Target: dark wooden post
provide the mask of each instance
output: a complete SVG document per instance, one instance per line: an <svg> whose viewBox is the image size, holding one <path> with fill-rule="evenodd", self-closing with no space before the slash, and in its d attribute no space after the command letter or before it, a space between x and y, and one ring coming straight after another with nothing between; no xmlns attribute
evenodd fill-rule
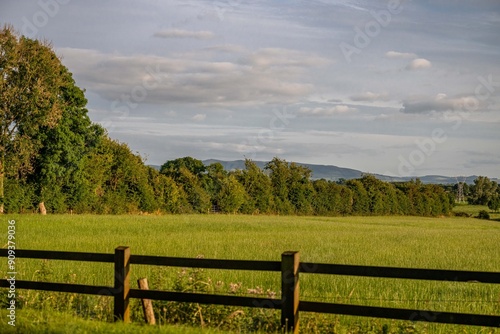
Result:
<svg viewBox="0 0 500 334"><path fill-rule="evenodd" d="M282 254L281 270L282 280L282 297L281 324L287 333L299 333L299 262L299 252L295 251L287 251Z"/></svg>
<svg viewBox="0 0 500 334"><path fill-rule="evenodd" d="M114 290L115 293L114 298L114 315L115 321L123 320L126 323L130 322L129 294L130 288L130 280L129 269L130 265L129 261L130 257L130 248L126 246L120 246L115 249L115 267Z"/></svg>
<svg viewBox="0 0 500 334"><path fill-rule="evenodd" d="M143 309L144 317L147 324L153 325L156 323L155 318L152 302L150 299L141 299ZM150 289L149 288L148 286L148 282L147 278L141 278L137 281L138 283L139 289L146 290Z"/></svg>

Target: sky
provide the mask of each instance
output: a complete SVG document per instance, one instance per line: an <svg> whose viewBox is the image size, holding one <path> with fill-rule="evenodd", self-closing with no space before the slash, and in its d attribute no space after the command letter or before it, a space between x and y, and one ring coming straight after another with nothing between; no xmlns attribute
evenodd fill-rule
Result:
<svg viewBox="0 0 500 334"><path fill-rule="evenodd" d="M126 143L149 164L160 165L169 160L189 156L199 159L237 160L247 158L266 162L276 156L289 161L345 167L372 173L400 176L446 175L451 176L469 175L500 176L500 2L496 0L391 0L387 1L345 0L269 1L215 0L157 1L39 0L33 1L1 0L0 5L0 24L10 23L24 36L50 41L65 66L72 72L78 86L86 90L90 119L105 126L111 138Z"/></svg>

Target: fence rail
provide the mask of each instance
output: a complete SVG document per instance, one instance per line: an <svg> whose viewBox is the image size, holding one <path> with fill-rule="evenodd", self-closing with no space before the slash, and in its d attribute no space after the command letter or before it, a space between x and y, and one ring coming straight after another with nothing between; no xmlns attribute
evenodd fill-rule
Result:
<svg viewBox="0 0 500 334"><path fill-rule="evenodd" d="M346 265L299 262L299 252L284 252L281 256L281 261L227 260L215 259L201 259L139 255L131 255L129 247L120 246L116 248L114 254L100 253L70 252L39 250L15 250L15 258L25 258L114 263L114 286L96 286L76 284L15 280L15 289L26 289L100 295L114 297L114 315L116 320L122 320L126 322L130 321L129 298L134 298L208 304L275 309L281 310L281 324L288 331L298 333L299 311L305 312L328 313L347 315L453 324L500 327L500 316L429 311L343 304L306 301L299 300L299 273L308 274L342 275L372 277L463 282L473 281L483 283L500 284L500 273L486 272L402 268ZM238 270L281 272L281 299L260 298L229 295L222 295L134 289L130 288L130 264ZM9 288L11 283L6 279L0 279L0 287ZM7 249L0 249L0 257L8 257Z"/></svg>

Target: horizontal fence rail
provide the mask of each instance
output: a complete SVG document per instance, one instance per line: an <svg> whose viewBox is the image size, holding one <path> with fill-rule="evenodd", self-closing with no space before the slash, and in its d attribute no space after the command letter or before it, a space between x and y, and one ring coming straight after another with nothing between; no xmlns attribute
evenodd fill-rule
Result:
<svg viewBox="0 0 500 334"><path fill-rule="evenodd" d="M187 267L197 268L214 269L247 270L252 271L272 271L279 272L281 269L281 262L277 261L263 261L241 260L232 260L193 258L165 257L157 256L135 255L131 255L130 260L131 264L151 265L160 266Z"/></svg>
<svg viewBox="0 0 500 334"><path fill-rule="evenodd" d="M130 289L130 298L150 299L155 300L164 300L180 302L185 302L207 304L212 304L232 306L251 307L275 309L281 309L281 300L277 299L263 298L247 297L228 295L219 295L199 293L190 293L152 290Z"/></svg>
<svg viewBox="0 0 500 334"><path fill-rule="evenodd" d="M44 282L30 281L20 280L16 280L15 285L16 289L24 289L37 290L48 291L61 292L74 293L95 295L110 296L114 295L114 287L102 286L94 286L77 284L63 283ZM9 287L6 283L5 285L6 280L0 280L0 287Z"/></svg>
<svg viewBox="0 0 500 334"><path fill-rule="evenodd" d="M404 309L380 307L327 303L300 301L300 310L307 312L338 314L356 316L362 316L380 318L387 318L401 320L422 321L449 324L470 325L494 327L500 327L500 316L481 315L444 312L427 311Z"/></svg>
<svg viewBox="0 0 500 334"><path fill-rule="evenodd" d="M300 272L316 274L341 275L369 277L384 278L395 278L404 279L427 280L446 281L463 282L472 282L491 283L495 284L500 283L500 273L488 272L466 271L428 269L399 268L393 267L367 266L346 265L330 264L303 263L300 264Z"/></svg>
<svg viewBox="0 0 500 334"><path fill-rule="evenodd" d="M336 314L452 324L500 327L500 316L429 311L306 301L299 301L299 273L308 274L343 275L369 277L462 282L474 282L500 284L500 273L467 271L347 265L299 262L299 252L284 252L280 261L233 260L186 258L142 255L131 255L128 247L121 246L116 248L114 254L36 250L15 250L15 258L25 258L114 263L114 286L96 286L76 284L15 280L15 289L26 289L108 296L114 297L114 314L116 320L129 321L129 299L134 298L171 301L273 309L281 309L281 322L284 329L298 334L298 325L299 311ZM281 272L281 299L195 293L134 289L130 288L130 264L143 265L257 271ZM13 280L0 279L0 287L9 288ZM0 249L0 257L8 257L8 249Z"/></svg>
<svg viewBox="0 0 500 334"><path fill-rule="evenodd" d="M15 249L15 257L18 258L44 259L61 260L81 261L88 262L97 262L114 263L114 254L104 253L73 252L61 251L39 250L27 250ZM4 257L8 257L8 250L3 248L0 251L0 256Z"/></svg>

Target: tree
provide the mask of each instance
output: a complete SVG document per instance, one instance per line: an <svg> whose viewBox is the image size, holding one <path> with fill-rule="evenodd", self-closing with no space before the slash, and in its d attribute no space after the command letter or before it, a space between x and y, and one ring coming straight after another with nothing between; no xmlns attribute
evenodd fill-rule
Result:
<svg viewBox="0 0 500 334"><path fill-rule="evenodd" d="M216 162L218 163L213 163L206 167L207 172L204 184L204 188L210 196L212 201L212 205L219 206L218 199L224 183L228 176L228 172L224 170L223 164Z"/></svg>
<svg viewBox="0 0 500 334"><path fill-rule="evenodd" d="M370 199L368 194L361 181L357 179L347 180L346 185L352 192L352 214L365 215L370 212Z"/></svg>
<svg viewBox="0 0 500 334"><path fill-rule="evenodd" d="M4 26L0 32L0 212L4 212L4 184L5 176L16 172L14 163L30 171L32 160L41 144L32 140L35 134L44 126L51 128L56 126L63 112L65 103L61 93L61 88L64 84L65 69L51 48L49 44L19 36L10 26ZM18 156L17 152L22 152L22 160L12 158Z"/></svg>
<svg viewBox="0 0 500 334"><path fill-rule="evenodd" d="M483 205L487 205L490 200L494 197L496 193L498 188L498 184L494 181L490 180L488 177L480 176L474 180L474 185L472 186L470 198L471 198L472 204Z"/></svg>
<svg viewBox="0 0 500 334"><path fill-rule="evenodd" d="M206 168L202 161L191 157L185 157L165 162L160 168L160 172L165 175L170 176L174 179L177 179L181 177L181 169L184 168L187 170L197 178L201 180L202 175L206 172Z"/></svg>
<svg viewBox="0 0 500 334"><path fill-rule="evenodd" d="M488 208L496 212L500 209L500 197L497 195L496 194L488 203Z"/></svg>
<svg viewBox="0 0 500 334"><path fill-rule="evenodd" d="M230 175L223 179L221 185L221 190L217 197L217 202L222 212L229 213L236 213L240 208L243 204L246 198L246 193L244 187L240 184L235 175Z"/></svg>
<svg viewBox="0 0 500 334"><path fill-rule="evenodd" d="M181 187L180 188L172 178L159 173L156 169L149 168L150 178L149 178L154 190L154 194L160 209L172 213L187 213L192 212L191 208L187 200L187 196Z"/></svg>
<svg viewBox="0 0 500 334"><path fill-rule="evenodd" d="M249 159L245 159L245 170L237 172L235 175L243 186L247 194L247 198L242 207L242 211L245 213L269 213L274 203L272 191L272 186L270 178L257 166L257 164Z"/></svg>
<svg viewBox="0 0 500 334"><path fill-rule="evenodd" d="M289 191L288 196L290 202L295 208L295 212L301 214L312 214L313 210L311 203L314 192L314 188L311 183L310 179L312 172L309 168L298 165L292 162L287 169L289 169L288 186Z"/></svg>
<svg viewBox="0 0 500 334"><path fill-rule="evenodd" d="M202 161L189 157L185 157L165 162L160 169L160 173L172 178L183 190L187 196L187 200L194 211L200 213L207 212L210 207L211 201L210 194L204 189L207 182L206 169Z"/></svg>
<svg viewBox="0 0 500 334"><path fill-rule="evenodd" d="M38 132L31 137L33 141L40 143L40 148L34 159L34 164L33 172L29 178L35 187L40 204L50 198L53 205L59 197L60 205L52 208L52 211L65 211L65 207L74 208L83 200L84 185L83 176L83 158L88 154L99 144L102 139L104 131L100 126L91 122L86 107L87 101L82 90L76 86L69 72L64 68L63 73L64 84L61 88L61 97L65 103L63 107L62 117L55 126L41 126Z"/></svg>
<svg viewBox="0 0 500 334"><path fill-rule="evenodd" d="M266 165L265 169L271 172L269 175L271 182L273 191L274 199L275 209L278 213L285 214L289 214L293 213L294 209L292 204L289 200L289 179L290 175L289 166L287 162L276 157Z"/></svg>
<svg viewBox="0 0 500 334"><path fill-rule="evenodd" d="M337 182L322 180L316 180L312 182L315 191L311 202L314 209L314 213L317 215L324 215L328 216L335 215L345 215L351 213L352 207L352 192L347 186L338 184Z"/></svg>

